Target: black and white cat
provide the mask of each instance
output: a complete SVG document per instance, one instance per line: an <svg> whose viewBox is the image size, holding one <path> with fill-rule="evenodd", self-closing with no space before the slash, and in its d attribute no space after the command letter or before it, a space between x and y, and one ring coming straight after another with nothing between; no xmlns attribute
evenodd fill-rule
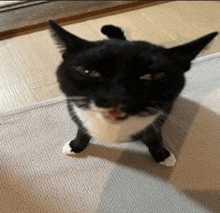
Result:
<svg viewBox="0 0 220 213"><path fill-rule="evenodd" d="M185 83L184 73L190 69L191 62L197 55L218 33L214 32L203 37L180 46L170 48L166 48L143 41L127 41L122 30L116 26L108 25L102 27L101 32L111 39L92 42L80 38L68 32L52 21L49 22L53 36L62 48L63 63L59 66L57 73L58 82L62 91L67 97L68 108L73 119L78 126L78 132L75 139L69 142L64 146L63 151L67 155L81 152L86 148L92 136L102 141L110 141L115 142L120 141L139 140L146 144L155 161L163 165L169 166L173 166L176 161L174 155L163 146L161 131L162 126L164 122L168 117L175 100L183 88Z"/></svg>

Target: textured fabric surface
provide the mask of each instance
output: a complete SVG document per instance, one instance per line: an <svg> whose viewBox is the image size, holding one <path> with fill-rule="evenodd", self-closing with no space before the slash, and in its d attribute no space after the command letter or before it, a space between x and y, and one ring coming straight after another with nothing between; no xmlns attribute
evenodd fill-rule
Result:
<svg viewBox="0 0 220 213"><path fill-rule="evenodd" d="M165 167L154 163L145 146L139 142L119 143L103 143L92 139L90 146L82 153L69 158L62 154L62 146L68 141L75 137L77 128L70 118L67 111L64 98L59 98L2 114L0 120L0 141L1 145L0 156L1 167L0 174L0 213L116 213L150 213L185 213L191 212L195 213L220 212L220 53L195 60L191 71L186 73L187 84L180 97L176 102L170 118L165 124L163 130L163 137L166 145L177 157L177 164L172 168Z"/></svg>

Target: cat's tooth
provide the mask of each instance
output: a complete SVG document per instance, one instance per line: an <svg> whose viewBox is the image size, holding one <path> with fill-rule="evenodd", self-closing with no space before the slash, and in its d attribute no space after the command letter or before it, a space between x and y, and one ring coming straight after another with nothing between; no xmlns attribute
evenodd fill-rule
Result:
<svg viewBox="0 0 220 213"><path fill-rule="evenodd" d="M103 114L99 113L96 113L96 117L100 120L103 120L104 117Z"/></svg>
<svg viewBox="0 0 220 213"><path fill-rule="evenodd" d="M125 115L127 114L123 112L117 116L120 118L127 116Z"/></svg>

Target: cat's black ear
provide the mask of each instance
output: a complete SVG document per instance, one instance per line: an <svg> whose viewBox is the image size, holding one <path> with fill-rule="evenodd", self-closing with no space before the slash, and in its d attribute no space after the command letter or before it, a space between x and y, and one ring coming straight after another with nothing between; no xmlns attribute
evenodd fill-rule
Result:
<svg viewBox="0 0 220 213"><path fill-rule="evenodd" d="M185 44L171 48L169 50L172 55L177 59L182 61L189 62L193 60L208 44L208 43L214 39L214 38L218 33L219 32L214 32L197 39Z"/></svg>
<svg viewBox="0 0 220 213"><path fill-rule="evenodd" d="M62 49L64 54L73 53L78 51L90 45L91 43L91 42L84 40L70 33L64 29L54 22L55 21L50 20L49 22L51 33L58 45Z"/></svg>

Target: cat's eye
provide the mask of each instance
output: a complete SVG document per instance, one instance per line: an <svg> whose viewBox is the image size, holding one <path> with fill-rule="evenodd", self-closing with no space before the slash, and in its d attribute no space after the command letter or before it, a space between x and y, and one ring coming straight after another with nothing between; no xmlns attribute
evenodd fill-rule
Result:
<svg viewBox="0 0 220 213"><path fill-rule="evenodd" d="M101 77L100 73L94 70L90 70L85 68L81 66L78 66L77 69L79 72L85 76L87 76L96 78Z"/></svg>
<svg viewBox="0 0 220 213"><path fill-rule="evenodd" d="M142 80L157 80L162 78L162 76L163 78L165 74L163 73L158 73L156 74L146 74L140 77L139 79Z"/></svg>
<svg viewBox="0 0 220 213"><path fill-rule="evenodd" d="M152 80L152 75L150 74L146 74L142 76L138 79L145 80Z"/></svg>

